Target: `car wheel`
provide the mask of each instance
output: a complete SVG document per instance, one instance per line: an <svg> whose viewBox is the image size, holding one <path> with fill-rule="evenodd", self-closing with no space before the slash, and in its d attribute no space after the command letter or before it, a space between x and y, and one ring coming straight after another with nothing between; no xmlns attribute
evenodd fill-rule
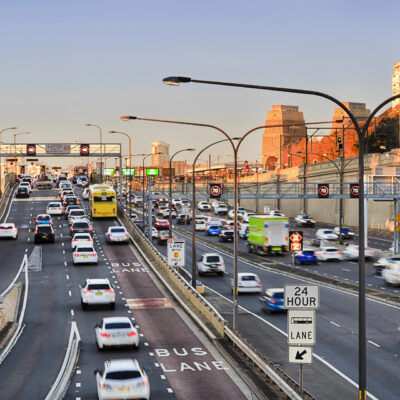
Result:
<svg viewBox="0 0 400 400"><path fill-rule="evenodd" d="M115 308L115 302L111 303L110 304L110 309L114 310Z"/></svg>
<svg viewBox="0 0 400 400"><path fill-rule="evenodd" d="M221 272L218 272L219 276L224 276L224 272L223 271L219 271Z"/></svg>
<svg viewBox="0 0 400 400"><path fill-rule="evenodd" d="M81 305L83 310L86 310L87 308L87 304L85 304L81 299Z"/></svg>
<svg viewBox="0 0 400 400"><path fill-rule="evenodd" d="M101 352L105 349L103 348L101 348L96 340L96 342L97 349L100 353Z"/></svg>

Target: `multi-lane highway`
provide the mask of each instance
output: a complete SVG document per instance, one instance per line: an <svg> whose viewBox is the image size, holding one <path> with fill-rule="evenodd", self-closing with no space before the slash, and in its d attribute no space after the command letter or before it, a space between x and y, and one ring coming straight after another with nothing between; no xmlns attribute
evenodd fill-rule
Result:
<svg viewBox="0 0 400 400"><path fill-rule="evenodd" d="M358 302L357 296L338 289L329 288L320 285L321 306L317 312L317 342L314 348L315 352L314 365L305 367L305 388L318 399L340 399L357 398L358 363L358 316L357 312ZM398 339L396 332L399 322L399 308L394 306L368 299L367 304L368 327L367 331L368 347L368 389L370 398L389 399L396 398L400 392L400 384L397 378L397 371L399 367ZM268 315L262 311L257 295L241 295L239 300L242 308L239 317L239 331L252 343L294 379L298 381L298 369L288 363L286 334L287 328L286 313ZM221 254L225 259L226 273L224 277L214 276L205 276L200 278L206 286L206 296L229 321L232 315L231 295L231 283L233 264L231 253L220 250L198 241L197 255L207 252L216 252ZM253 272L258 274L265 288L282 287L286 284L297 284L304 281L267 270L269 257L260 258L260 263L239 261L239 272ZM356 280L356 263L344 261L335 263L322 263L314 267L304 267L327 271L326 273L333 276L343 271L341 276ZM182 234L180 230L177 235L186 239L186 267L189 273L191 269L191 234ZM372 264L367 263L368 283L378 288L383 285L375 276ZM166 247L158 244L154 243L161 252L166 256ZM241 240L240 249L245 249L245 243ZM287 258L281 256L280 260L290 262Z"/></svg>
<svg viewBox="0 0 400 400"><path fill-rule="evenodd" d="M198 399L221 398L243 399L251 396L250 389L237 375L221 354L213 347L182 313L171 298L155 283L148 267L131 245L110 245L105 243L104 233L110 224L119 224L114 220L95 220L93 238L99 257L98 266L73 266L68 224L63 215L54 219L56 238L55 244L42 244L42 262L29 273L30 285L24 332L10 354L0 366L0 391L2 399L44 399L56 377L63 361L70 331L71 321L76 321L82 340L78 364L66 399L97 399L94 369L101 369L105 360L119 358L134 357L148 370L152 399ZM0 280L2 287L6 287L20 266L24 254L30 255L34 249L33 238L34 216L43 213L48 202L54 200L57 192L50 191L33 191L30 199L14 200L7 220L19 226L19 238L15 241L0 241L1 251L5 256L0 259ZM129 316L140 332L141 345L138 350L117 350L98 352L95 342L94 325L106 316ZM115 286L117 298L115 310L99 307L82 311L78 284L84 283L85 278L108 277Z"/></svg>

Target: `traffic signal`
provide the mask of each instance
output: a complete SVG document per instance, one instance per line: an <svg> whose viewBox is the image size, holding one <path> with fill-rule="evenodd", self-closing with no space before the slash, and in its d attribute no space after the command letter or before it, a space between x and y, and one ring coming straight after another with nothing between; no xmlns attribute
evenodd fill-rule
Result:
<svg viewBox="0 0 400 400"><path fill-rule="evenodd" d="M80 147L80 155L83 156L89 156L90 152L90 148L89 144L81 144Z"/></svg>
<svg viewBox="0 0 400 400"><path fill-rule="evenodd" d="M338 149L338 153L340 153L343 149L343 145L342 140L339 136L337 139Z"/></svg>
<svg viewBox="0 0 400 400"><path fill-rule="evenodd" d="M329 184L318 184L318 198L329 198Z"/></svg>
<svg viewBox="0 0 400 400"><path fill-rule="evenodd" d="M303 231L289 231L289 250L292 251L301 251L303 248Z"/></svg>
<svg viewBox="0 0 400 400"><path fill-rule="evenodd" d="M28 144L26 148L26 155L31 156L36 156L36 145L34 144Z"/></svg>

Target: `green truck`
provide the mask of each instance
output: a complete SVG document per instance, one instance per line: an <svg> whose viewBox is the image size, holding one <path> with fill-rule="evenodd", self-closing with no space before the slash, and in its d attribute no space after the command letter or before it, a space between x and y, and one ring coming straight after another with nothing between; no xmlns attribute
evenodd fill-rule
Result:
<svg viewBox="0 0 400 400"><path fill-rule="evenodd" d="M248 242L247 244L249 253L254 252L261 255L273 253L280 253L288 251L289 241L289 221L288 217L264 215L257 215L249 218Z"/></svg>

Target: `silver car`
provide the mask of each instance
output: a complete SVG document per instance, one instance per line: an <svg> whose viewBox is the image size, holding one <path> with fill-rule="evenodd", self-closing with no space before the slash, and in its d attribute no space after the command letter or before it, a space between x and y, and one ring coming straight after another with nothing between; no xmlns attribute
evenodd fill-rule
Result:
<svg viewBox="0 0 400 400"><path fill-rule="evenodd" d="M134 347L138 350L140 339L137 329L133 326L131 320L127 317L110 317L106 318L103 318L101 322L95 326L96 341L98 349L101 350L111 347L124 346Z"/></svg>

